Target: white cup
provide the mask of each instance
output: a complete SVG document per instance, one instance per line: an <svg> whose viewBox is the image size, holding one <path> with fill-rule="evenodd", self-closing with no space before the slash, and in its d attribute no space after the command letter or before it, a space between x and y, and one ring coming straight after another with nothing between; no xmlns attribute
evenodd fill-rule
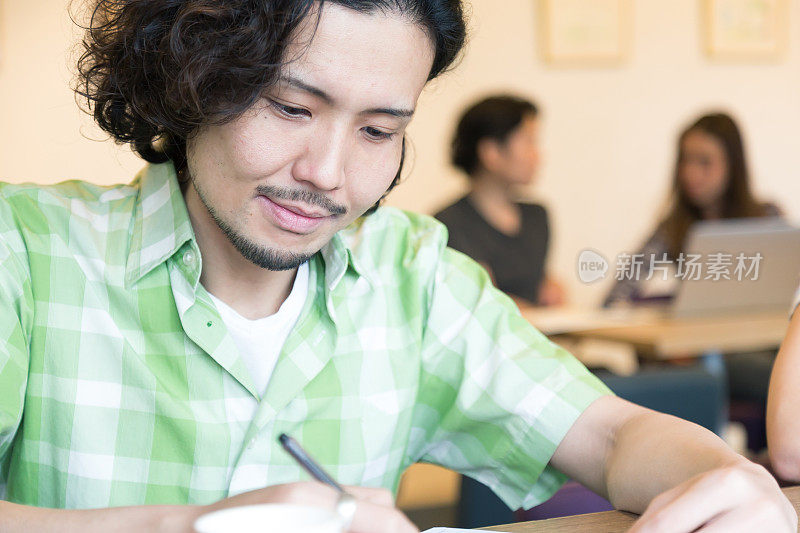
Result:
<svg viewBox="0 0 800 533"><path fill-rule="evenodd" d="M332 511L320 508L307 506L283 504L262 504L256 505L234 507L214 512L201 516L195 521L194 526L197 533L343 533L342 519Z"/></svg>

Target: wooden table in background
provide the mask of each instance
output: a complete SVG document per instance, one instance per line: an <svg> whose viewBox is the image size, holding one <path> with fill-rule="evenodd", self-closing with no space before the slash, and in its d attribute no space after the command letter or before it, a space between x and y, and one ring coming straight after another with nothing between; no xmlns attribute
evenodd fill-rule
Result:
<svg viewBox="0 0 800 533"><path fill-rule="evenodd" d="M511 533L584 533L590 532L607 533L621 533L627 531L636 519L635 515L618 511L608 511L610 512L595 513L568 517L482 528L486 530ZM784 492L800 515L800 487L784 488Z"/></svg>
<svg viewBox="0 0 800 533"><path fill-rule="evenodd" d="M608 310L542 309L532 308L521 311L524 317L546 335L566 335L577 338L592 338L632 344L643 355L659 359L667 359L697 356L712 352L722 353L767 350L779 346L789 325L789 316L787 312L756 313L708 317L672 318L652 310Z"/></svg>
<svg viewBox="0 0 800 533"><path fill-rule="evenodd" d="M780 345L789 324L788 313L778 312L753 314L710 317L684 318L664 318L623 326L615 326L581 330L571 333L576 336L596 338L630 343L643 355L661 359L702 355L711 352L723 353L740 352L754 352L773 349Z"/></svg>

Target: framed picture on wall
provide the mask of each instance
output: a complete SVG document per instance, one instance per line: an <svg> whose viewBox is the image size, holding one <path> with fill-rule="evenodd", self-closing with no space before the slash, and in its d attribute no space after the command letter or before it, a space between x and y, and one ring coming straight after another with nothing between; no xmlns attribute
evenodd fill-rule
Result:
<svg viewBox="0 0 800 533"><path fill-rule="evenodd" d="M704 27L706 50L710 58L725 60L775 60L782 57L787 47L789 12L789 0L704 0Z"/></svg>
<svg viewBox="0 0 800 533"><path fill-rule="evenodd" d="M632 17L632 9L631 0L541 0L541 10L542 50L545 61L549 64L563 66L611 66L623 63L629 52Z"/></svg>

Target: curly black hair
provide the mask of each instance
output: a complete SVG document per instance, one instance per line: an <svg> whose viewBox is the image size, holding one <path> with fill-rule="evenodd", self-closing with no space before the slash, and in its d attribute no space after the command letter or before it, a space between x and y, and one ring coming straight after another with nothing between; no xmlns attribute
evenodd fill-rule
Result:
<svg viewBox="0 0 800 533"><path fill-rule="evenodd" d="M202 126L226 123L241 115L261 97L265 88L276 82L285 63L285 48L293 31L325 1L341 5L359 12L394 11L420 24L427 32L435 46L435 55L429 79L436 77L454 63L464 45L466 30L461 0L94 0L83 43L84 50L79 60L76 92L101 128L119 143L127 143L147 162L160 163L171 160L179 171L186 167L186 140ZM400 168L389 190L398 183L405 154L405 141Z"/></svg>

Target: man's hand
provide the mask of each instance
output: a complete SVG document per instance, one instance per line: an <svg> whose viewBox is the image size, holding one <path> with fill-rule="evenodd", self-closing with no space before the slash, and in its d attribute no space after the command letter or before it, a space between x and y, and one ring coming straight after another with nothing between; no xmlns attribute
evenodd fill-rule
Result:
<svg viewBox="0 0 800 533"><path fill-rule="evenodd" d="M300 482L288 484L272 486L237 495L204 507L199 507L193 517L195 519L202 514L237 506L267 503L285 503L314 506L334 510L339 493L326 485L316 482ZM384 489L357 487L345 487L358 501L357 509L348 533L418 533L418 529L412 524L404 514L394 507L394 503L391 493Z"/></svg>
<svg viewBox="0 0 800 533"><path fill-rule="evenodd" d="M630 531L630 533L657 533L666 532L685 533L697 531L704 533L727 533L760 531L796 533L798 519L794 508L780 490L777 483L767 471L758 465L743 460L739 464L702 473L653 499L645 512Z"/></svg>
<svg viewBox="0 0 800 533"><path fill-rule="evenodd" d="M562 441L551 460L553 466L598 493L607 497L616 508L642 514L632 530L636 533L745 532L760 531L797 533L797 517L795 511L774 480L766 470L735 453L712 432L681 419L645 409L615 397L607 396L597 400L584 411Z"/></svg>
<svg viewBox="0 0 800 533"><path fill-rule="evenodd" d="M206 506L192 505L163 505L122 507L82 510L72 510L41 508L11 503L0 500L0 532L5 533L57 533L77 531L85 533L131 533L145 531L149 533L194 533L193 525L196 519L203 514L230 507L268 503L288 503L321 507L334 510L338 495L334 490L320 483L304 482L273 486L245 493ZM346 488L358 501L356 513L348 533L418 533L418 529L394 506L391 494L386 490L355 487Z"/></svg>

